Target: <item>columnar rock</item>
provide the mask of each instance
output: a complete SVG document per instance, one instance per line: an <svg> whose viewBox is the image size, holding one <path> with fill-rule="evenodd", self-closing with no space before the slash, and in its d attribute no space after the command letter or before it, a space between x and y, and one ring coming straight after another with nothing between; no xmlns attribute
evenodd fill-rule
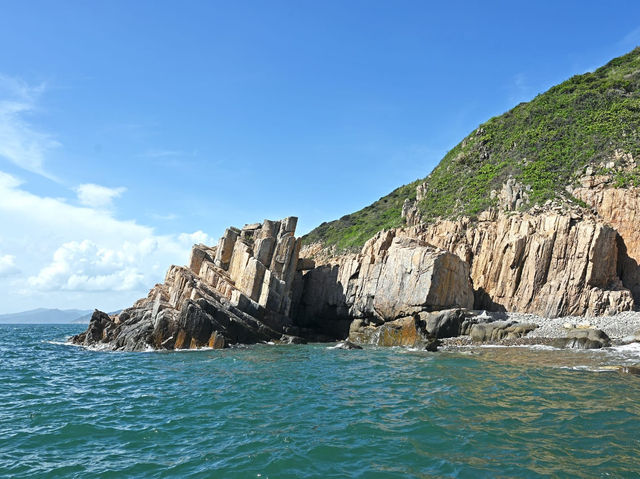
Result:
<svg viewBox="0 0 640 479"><path fill-rule="evenodd" d="M148 295L117 315L111 316L96 310L86 332L71 338L74 343L123 350L200 348L205 347L220 348L230 344L277 340L285 335L289 342L296 342L295 334L299 332L289 316L294 275L297 265L300 242L294 236L297 218L290 217L280 221L265 220L262 224L247 225L242 229L228 228L216 247L194 245L188 267L171 266L163 283L155 286Z"/></svg>
<svg viewBox="0 0 640 479"><path fill-rule="evenodd" d="M590 206L594 208L598 216L609 225L616 229L620 236L618 243L620 276L623 282L632 292L636 303L640 306L640 188L635 187L625 188L618 188L607 186L595 178L593 187L587 179L583 178L583 186L572 191L574 196L584 201Z"/></svg>
<svg viewBox="0 0 640 479"><path fill-rule="evenodd" d="M633 295L624 284L619 274L618 234L613 228L595 217L569 212L546 210L530 213L501 213L490 211L483 213L475 224L465 217L455 221L442 220L431 225L421 226L399 233L418 238L454 253L471 265L471 276L476 294L475 307L481 309L527 312L554 317L566 315L595 315L610 314L634 308Z"/></svg>
<svg viewBox="0 0 640 479"><path fill-rule="evenodd" d="M352 319L364 319L366 323L379 324L426 311L440 310L455 307L472 308L474 300L468 265L452 254L417 239L396 236L395 231L383 231L367 242L360 253L341 256L301 274L299 288L301 292L294 313L297 321L304 326L321 328L333 334L346 336Z"/></svg>

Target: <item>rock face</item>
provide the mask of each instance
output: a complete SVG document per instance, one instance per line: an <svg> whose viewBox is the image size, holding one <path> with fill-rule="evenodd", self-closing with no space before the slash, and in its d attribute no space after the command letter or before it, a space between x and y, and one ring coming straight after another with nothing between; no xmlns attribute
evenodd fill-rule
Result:
<svg viewBox="0 0 640 479"><path fill-rule="evenodd" d="M603 315L634 309L633 293L625 286L620 275L621 257L619 237L616 230L597 218L570 212L547 210L528 213L499 213L494 210L483 213L475 224L465 217L455 221L443 220L427 226L418 226L402 233L455 253L469 264L475 293L475 308L496 311L519 311L554 317L569 315Z"/></svg>
<svg viewBox="0 0 640 479"><path fill-rule="evenodd" d="M438 249L418 239L396 236L396 231L383 231L367 242L360 253L340 256L299 275L294 316L300 325L311 328L318 328L340 337L346 337L352 319L363 319L366 325L377 325L426 311L436 311L453 307L472 308L474 299L467 264L451 253Z"/></svg>
<svg viewBox="0 0 640 479"><path fill-rule="evenodd" d="M265 220L262 224L248 225L241 229L228 228L216 248L197 244L193 247L189 267L171 266L163 284L156 285L146 298L139 300L131 307L112 317L99 311L94 312L87 331L72 338L73 343L119 350L210 348L221 348L231 344L278 340L284 335L283 341L296 343L299 332L289 317L292 301L292 288L297 265L300 242L294 235L297 218L290 217L280 221Z"/></svg>
<svg viewBox="0 0 640 479"><path fill-rule="evenodd" d="M427 333L424 322L420 318L418 314L411 316L402 318L387 322L377 326L371 324L367 324L361 320L356 320L352 322L349 335L349 340L357 343L388 347L399 346L424 349L428 351L436 351L440 341Z"/></svg>
<svg viewBox="0 0 640 479"><path fill-rule="evenodd" d="M596 181L595 186L578 188L573 191L574 196L582 200L595 209L597 215L614 228L619 234L618 242L619 260L618 266L621 278L626 287L630 289L634 297L636 304L640 305L640 244L640 188L616 188L608 187ZM583 179L583 184L589 185L590 183Z"/></svg>
<svg viewBox="0 0 640 479"><path fill-rule="evenodd" d="M319 266L304 276L304 293L299 299L298 314L307 323L314 317L327 319L326 327L334 331L345 331L347 318L364 318L375 323L397 319L421 311L435 311L455 306L471 307L460 287L445 287L453 296L444 295L435 288L433 296L418 299L428 286L418 278L401 274L402 265L421 263L419 248L435 247L454 254L468 265L474 291L473 307L477 309L531 313L549 317L594 315L611 315L636 308L640 301L640 188L612 188L611 178L594 176L590 171L580 187L568 189L574 197L586 202L593 209L551 202L522 211L529 204L529 188L508 177L501 190L491 193L499 206L482 212L475 221L465 217L454 220L439 220L430 224L423 224L416 204L425 196L426 184L416 186L416 200L406 199L401 212L408 227L379 234L367 243L359 255L347 254L337 257L327 257L326 251L306 247L302 255L314 258ZM444 329L459 330L461 318L456 320ZM449 284L447 279L435 284Z"/></svg>

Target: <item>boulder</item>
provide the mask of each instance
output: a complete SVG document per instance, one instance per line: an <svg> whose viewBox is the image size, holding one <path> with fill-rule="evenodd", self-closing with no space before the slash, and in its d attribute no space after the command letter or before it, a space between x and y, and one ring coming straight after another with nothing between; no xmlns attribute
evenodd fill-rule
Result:
<svg viewBox="0 0 640 479"><path fill-rule="evenodd" d="M470 281L468 265L455 255L434 247L422 241L396 235L397 231L383 231L367 242L360 252L329 259L310 270L298 272L300 286L292 314L301 325L326 331L339 331L346 335L348 326L354 319L364 319L368 321L387 322L425 312L444 310L454 308L472 308L474 301L473 289Z"/></svg>
<svg viewBox="0 0 640 479"><path fill-rule="evenodd" d="M468 310L458 308L435 312L420 313L420 319L425 322L425 328L428 333L433 336L440 339L445 338L456 337L464 333L463 326L472 316Z"/></svg>
<svg viewBox="0 0 640 479"><path fill-rule="evenodd" d="M429 351L436 351L440 342L434 337L428 334L424 327L424 322L421 321L418 315L406 317L378 325L370 324L356 320L352 326L350 331L349 340L357 343L388 347L397 346L401 346L413 348L425 349Z"/></svg>
<svg viewBox="0 0 640 479"><path fill-rule="evenodd" d="M607 334L598 329L574 329L568 331L566 337L557 339L552 342L553 346L563 348L588 349L599 349L604 347L608 347L611 345L611 341Z"/></svg>
<svg viewBox="0 0 640 479"><path fill-rule="evenodd" d="M475 342L497 342L505 339L509 340L523 337L530 332L537 328L538 325L526 323L518 323L514 321L496 321L492 322L483 322L472 325L469 334L470 338Z"/></svg>

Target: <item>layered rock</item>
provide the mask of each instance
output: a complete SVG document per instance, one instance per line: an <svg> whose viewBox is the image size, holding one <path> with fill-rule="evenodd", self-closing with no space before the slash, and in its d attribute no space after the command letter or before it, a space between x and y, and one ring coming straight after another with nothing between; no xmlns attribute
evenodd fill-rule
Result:
<svg viewBox="0 0 640 479"><path fill-rule="evenodd" d="M640 188L611 188L611 177L594 176L593 171L588 171L579 188L568 188L571 194L593 207L593 212L577 206L549 202L543 206L535 206L526 212L520 211L529 201L529 189L512 178L508 178L501 190L491 192L497 206L481 213L475 221L465 217L454 220L440 220L430 224L423 224L417 204L426 192L427 184L416 186L416 200L406 199L401 213L408 227L397 231L396 236L415 238L455 254L469 264L475 295L475 307L495 311L519 311L554 317L569 315L605 315L633 309L640 301L640 194ZM635 167L634 161L628 168Z"/></svg>
<svg viewBox="0 0 640 479"><path fill-rule="evenodd" d="M97 310L93 315L87 331L71 339L74 343L111 349L125 350L198 348L205 347L219 348L238 343L250 343L281 339L296 343L295 335L299 332L289 317L292 300L292 287L297 266L300 241L294 236L297 218L290 217L280 221L265 220L262 224L247 225L242 229L228 228L217 246L194 245L188 267L171 266L163 283L155 286L146 298L138 300L133 306L112 317Z"/></svg>
<svg viewBox="0 0 640 479"><path fill-rule="evenodd" d="M351 321L355 319L363 320L363 326L378 326L386 322L408 317L427 311L435 311L455 307L472 308L474 299L467 264L454 255L414 238L396 237L396 231L383 231L367 242L360 253L337 257L300 275L298 282L298 293L294 315L299 324L313 328L319 328L339 337L347 335Z"/></svg>

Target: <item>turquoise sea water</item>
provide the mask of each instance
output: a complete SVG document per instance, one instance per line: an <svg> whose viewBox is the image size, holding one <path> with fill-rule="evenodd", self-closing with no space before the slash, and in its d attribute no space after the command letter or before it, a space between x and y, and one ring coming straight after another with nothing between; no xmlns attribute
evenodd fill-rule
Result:
<svg viewBox="0 0 640 479"><path fill-rule="evenodd" d="M58 343L84 328L80 326L26 326L0 325L0 477L33 478L119 478L123 477L228 478L317 478L544 477L638 477L640 469L640 377L605 370L611 364L640 364L640 351L632 347L610 352L583 352L513 348L480 348L430 353L399 349L333 350L324 345L256 346L230 350L165 353L115 353L91 351Z"/></svg>

